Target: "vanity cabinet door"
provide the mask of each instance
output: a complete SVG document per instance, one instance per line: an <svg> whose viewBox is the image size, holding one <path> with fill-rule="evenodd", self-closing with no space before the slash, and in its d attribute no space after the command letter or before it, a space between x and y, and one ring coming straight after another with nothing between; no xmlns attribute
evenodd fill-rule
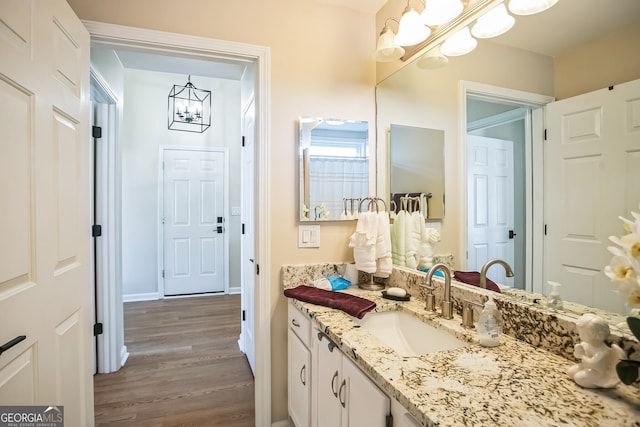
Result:
<svg viewBox="0 0 640 427"><path fill-rule="evenodd" d="M315 340L316 346L315 352L317 373L317 379L314 397L317 406L316 417L316 427L385 427L387 417L390 413L390 399L350 360L330 341L321 334L321 338L316 334Z"/></svg>
<svg viewBox="0 0 640 427"><path fill-rule="evenodd" d="M343 357L342 368L343 377L346 379L346 388L344 392L346 399L345 407L343 409L343 426L356 427L386 427L387 416L391 413L390 400L388 396L384 393L352 362L347 357Z"/></svg>
<svg viewBox="0 0 640 427"><path fill-rule="evenodd" d="M342 372L342 354L338 348L326 338L320 338L316 335L315 339L316 345L316 351L317 383L315 386L315 392L317 420L316 427L342 427L342 407L339 399L341 388L344 394L344 388Z"/></svg>
<svg viewBox="0 0 640 427"><path fill-rule="evenodd" d="M311 357L310 352L307 348L293 331L289 328L288 333L288 355L289 359L288 386L288 405L289 415L293 421L296 427L309 427L311 419Z"/></svg>

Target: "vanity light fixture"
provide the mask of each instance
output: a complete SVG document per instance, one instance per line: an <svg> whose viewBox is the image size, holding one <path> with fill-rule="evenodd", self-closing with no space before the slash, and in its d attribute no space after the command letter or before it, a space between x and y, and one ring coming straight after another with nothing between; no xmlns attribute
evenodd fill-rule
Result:
<svg viewBox="0 0 640 427"><path fill-rule="evenodd" d="M388 24L391 21L399 22L393 18L389 18L385 23L385 25L379 37L377 44L377 48L374 54L374 59L379 62L390 62L399 59L404 55L405 51L400 45L395 42L395 34Z"/></svg>
<svg viewBox="0 0 640 427"><path fill-rule="evenodd" d="M447 56L458 56L472 51L478 43L471 35L467 28L472 22L477 21L472 30L473 36L480 38L495 37L508 31L515 23L515 18L507 13L505 6L507 0L427 0L421 16L423 25L418 25L417 14L408 1L399 24L398 33L394 38L395 44L404 47L405 52L399 56L401 60L406 61L418 54L426 52L441 44L442 53ZM508 8L513 14L522 15L528 15L541 12L555 5L559 0L508 0ZM388 56L380 55L377 50L374 58L380 62L392 61L391 57L397 56L400 51L391 49L391 45L386 45ZM435 10L437 6L441 6L446 4L451 8L446 16L449 20L445 21L444 14L442 20L437 20ZM388 32L386 22L378 44L379 50L383 36ZM425 65L433 59L424 59ZM458 11L461 4L463 10ZM435 24L444 21L441 25Z"/></svg>
<svg viewBox="0 0 640 427"><path fill-rule="evenodd" d="M410 4L410 0L409 0L400 20L398 32L394 39L397 44L401 46L410 46L418 44L426 40L431 35L431 30L429 27L425 26L420 15Z"/></svg>
<svg viewBox="0 0 640 427"><path fill-rule="evenodd" d="M442 54L440 46L436 46L436 47L430 50L420 58L417 62L417 66L422 69L435 69L440 68L448 64L448 58Z"/></svg>
<svg viewBox="0 0 640 427"><path fill-rule="evenodd" d="M168 129L175 130L202 133L211 126L211 91L196 88L191 82L189 74L188 81L184 86L174 85L171 90L168 97Z"/></svg>
<svg viewBox="0 0 640 427"><path fill-rule="evenodd" d="M539 13L544 11L556 4L558 0L510 0L509 5L509 10L513 13L517 15L531 15Z"/></svg>
<svg viewBox="0 0 640 427"><path fill-rule="evenodd" d="M452 20L457 17L462 13L464 6L460 0L428 0L421 16L425 25L432 26L437 26L442 25Z"/></svg>
<svg viewBox="0 0 640 427"><path fill-rule="evenodd" d="M477 45L477 40L472 37L468 27L464 27L448 37L442 45L441 48L442 53L447 56L459 56L464 55L474 50Z"/></svg>
<svg viewBox="0 0 640 427"><path fill-rule="evenodd" d="M504 3L503 2L479 18L471 30L472 36L479 38L491 38L503 34L512 28L515 23L515 18L508 14Z"/></svg>

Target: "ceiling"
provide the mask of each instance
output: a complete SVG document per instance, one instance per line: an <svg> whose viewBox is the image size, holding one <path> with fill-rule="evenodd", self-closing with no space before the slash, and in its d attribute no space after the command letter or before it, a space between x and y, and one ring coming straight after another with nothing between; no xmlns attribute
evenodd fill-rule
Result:
<svg viewBox="0 0 640 427"><path fill-rule="evenodd" d="M559 0L557 4L545 12L531 16L518 16L514 27L503 35L490 40L493 42L518 48L553 57L576 46L599 38L617 29L635 24L640 26L640 0ZM217 62L124 50L118 50L117 53L124 67L128 68L216 78L240 80L245 70L246 64L223 62ZM375 14L388 0L313 0L320 2L337 4L367 13Z"/></svg>

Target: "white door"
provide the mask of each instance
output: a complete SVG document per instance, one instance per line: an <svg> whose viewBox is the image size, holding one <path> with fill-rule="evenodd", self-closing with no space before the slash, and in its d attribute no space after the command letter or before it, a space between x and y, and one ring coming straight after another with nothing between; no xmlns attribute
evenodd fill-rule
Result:
<svg viewBox="0 0 640 427"><path fill-rule="evenodd" d="M241 205L241 220L242 224L241 247L241 307L242 311L241 336L241 349L246 354L251 370L255 373L254 303L255 296L254 291L256 268L254 250L254 172L255 108L252 101L250 105L246 110L243 116L243 130L244 138L241 153L241 186L242 190Z"/></svg>
<svg viewBox="0 0 640 427"><path fill-rule="evenodd" d="M0 153L0 280L0 346L21 336L26 337L0 355L0 402L4 405L63 405L65 426L94 426L92 371L91 267L89 144L89 34L64 0L3 0L0 4Z"/></svg>
<svg viewBox="0 0 640 427"><path fill-rule="evenodd" d="M217 151L165 149L163 160L164 170L163 187L164 291L165 296L218 292L224 292L225 287L224 220L224 153Z"/></svg>
<svg viewBox="0 0 640 427"><path fill-rule="evenodd" d="M640 196L640 80L615 86L612 90L603 89L547 105L547 141L545 145L545 222L547 230L545 242L545 287L547 280L559 282L563 285L560 291L565 299L607 310L623 312L623 304L618 298L612 297L613 285L602 271L613 256L606 249L611 243L607 237L611 235L621 235L623 231L619 216L630 217L630 211L638 211Z"/></svg>
<svg viewBox="0 0 640 427"><path fill-rule="evenodd" d="M485 262L494 258L504 259L510 266L514 265L514 208L513 142L467 134L467 191L468 215L467 270L479 272ZM492 267L486 276L497 283L513 286L513 278L506 277L504 269L497 267Z"/></svg>

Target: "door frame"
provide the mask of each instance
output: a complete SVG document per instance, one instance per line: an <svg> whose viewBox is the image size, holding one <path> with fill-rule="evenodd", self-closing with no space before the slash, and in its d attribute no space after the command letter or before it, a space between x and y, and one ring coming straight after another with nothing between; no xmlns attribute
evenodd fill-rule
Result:
<svg viewBox="0 0 640 427"><path fill-rule="evenodd" d="M94 275L96 282L95 287L94 304L96 315L96 321L103 324L103 334L97 334L97 373L110 373L119 370L125 363L129 355L123 338L123 304L111 304L112 301L122 300L122 288L114 284L120 284L120 252L118 243L121 239L118 213L120 206L119 196L116 186L118 142L118 112L121 102L98 70L90 65L90 80L92 96L99 99L92 99L92 110L98 105L108 105L107 123L102 126L101 144L102 149L96 151L97 170L93 171L98 192L91 195L94 199L98 198L103 202L97 204L95 214L97 221L102 227L102 235L94 239L97 252L93 268L98 271ZM92 126L98 120L94 116Z"/></svg>
<svg viewBox="0 0 640 427"><path fill-rule="evenodd" d="M531 132L527 132L527 138L531 138L531 150L530 161L525 172L527 174L526 181L527 194L526 198L532 205L532 209L526 209L526 265L525 290L532 292L540 292L542 285L543 259L543 230L544 226L542 190L543 186L543 133L544 127L542 109L546 104L555 100L552 96L538 94L468 81L461 80L459 94L459 132L462 143L458 154L459 168L461 172L460 180L462 189L458 196L460 205L463 209L459 221L459 225L463 231L459 237L460 254L465 254L467 245L467 217L468 207L466 194L468 190L466 181L467 167L466 153L467 149L467 96L474 96L497 102L511 103L526 107L532 108L531 120L526 120L526 126ZM466 269L466 256L461 261L461 265Z"/></svg>
<svg viewBox="0 0 640 427"><path fill-rule="evenodd" d="M223 162L224 170L223 177L224 181L223 186L223 216L224 220L223 227L228 229L227 223L229 219L229 151L226 147L192 146L164 145L162 143L159 147L158 166L158 180L157 235L158 242L157 263L158 269L157 273L158 289L158 299L165 299L165 279L163 275L164 265L164 226L163 222L164 200L164 157L165 151L171 150L176 151L194 151L215 152L222 153L224 157ZM226 230L223 234L223 242L224 258L223 262L224 268L224 294L229 294L229 236Z"/></svg>
<svg viewBox="0 0 640 427"><path fill-rule="evenodd" d="M261 356L256 361L255 384L255 417L257 426L271 426L271 288L270 283L271 271L270 242L271 238L270 223L270 101L270 51L269 47L214 39L84 20L83 23L89 32L92 44L98 44L109 47L128 47L142 51L179 56L196 55L200 58L250 63L255 64L256 140L255 174L256 178L255 197L256 214L254 218L255 229L260 230L255 239L255 260L262 266L260 274L255 277L254 329L256 333L255 352ZM107 307L111 304L122 305L122 297L101 301L100 304Z"/></svg>

